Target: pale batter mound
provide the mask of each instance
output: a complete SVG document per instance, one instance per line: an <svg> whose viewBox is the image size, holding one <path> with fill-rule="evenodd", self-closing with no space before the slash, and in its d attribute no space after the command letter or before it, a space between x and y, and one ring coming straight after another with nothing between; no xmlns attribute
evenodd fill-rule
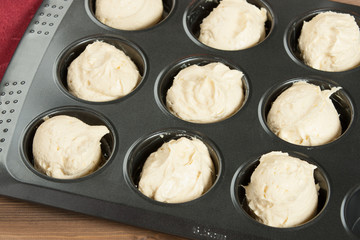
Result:
<svg viewBox="0 0 360 240"><path fill-rule="evenodd" d="M309 22L304 22L299 39L299 46L304 63L311 67L320 70L334 72L349 70L360 65L360 31L354 17L349 14L339 13L329 11L321 13L316 16Z"/></svg>
<svg viewBox="0 0 360 240"><path fill-rule="evenodd" d="M134 63L124 52L109 44L104 42L97 41L88 45L86 49L69 65L67 79L68 89L70 93L79 98L90 101L99 102L109 101L121 98L134 90L141 78L137 67Z"/></svg>
<svg viewBox="0 0 360 240"><path fill-rule="evenodd" d="M163 5L162 0L96 0L96 10L95 15L98 20L106 25L117 29L124 30L138 30L142 29L147 28L154 25L160 21L163 13Z"/></svg>
<svg viewBox="0 0 360 240"><path fill-rule="evenodd" d="M49 176L61 179L73 179L85 176L97 169L102 160L102 153L100 145L100 139L110 131L104 126L89 126L77 118L64 115L60 115L45 119L36 131L33 141L33 148L34 164L35 168Z"/></svg>
<svg viewBox="0 0 360 240"><path fill-rule="evenodd" d="M270 129L278 136L284 140L294 144L308 146L315 146L325 144L334 140L340 136L342 132L341 124L339 119L339 115L330 98L332 94L339 90L339 88L333 88L329 90L325 90L321 91L320 87L303 81L300 81L295 83L289 88L279 95L272 105L267 117L267 122Z"/></svg>
<svg viewBox="0 0 360 240"><path fill-rule="evenodd" d="M264 224L275 227L293 227L305 223L316 215L318 202L318 191L319 187L315 183L313 173L316 168L316 166L310 164L305 161L290 156L286 153L278 152L271 152L260 157L260 165L256 168L251 177L251 181L248 186L245 186L246 194L248 205L255 215L257 220Z"/></svg>
<svg viewBox="0 0 360 240"><path fill-rule="evenodd" d="M204 19L200 26L200 32L199 41L210 47L223 50L239 50L251 47L262 41L265 37L265 23L267 20L267 11L263 8L259 9L254 5L250 4L245 0L222 0L218 6Z"/></svg>
<svg viewBox="0 0 360 240"><path fill-rule="evenodd" d="M206 146L203 142L195 138L191 139L183 137L177 140L172 140L164 144L155 152L150 155L146 161L143 167L140 181L138 186L140 191L145 195L157 201L168 203L180 203L190 201L199 197L207 191L212 186L215 176L213 163Z"/></svg>
<svg viewBox="0 0 360 240"><path fill-rule="evenodd" d="M240 70L232 70L227 66L218 62L208 64L204 66L192 65L181 70L175 77L172 85L167 92L166 101L167 108L176 116L187 121L199 123L208 123L222 120L232 115L241 107L244 100L244 92L242 80L243 74Z"/></svg>

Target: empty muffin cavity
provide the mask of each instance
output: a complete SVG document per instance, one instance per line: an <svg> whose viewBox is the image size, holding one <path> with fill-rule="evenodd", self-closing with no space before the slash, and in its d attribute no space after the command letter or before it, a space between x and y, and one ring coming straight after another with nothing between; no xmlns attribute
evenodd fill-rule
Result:
<svg viewBox="0 0 360 240"><path fill-rule="evenodd" d="M341 216L343 224L345 228L350 234L354 235L359 238L360 236L360 186L358 186L349 191L349 192L344 199L342 204L341 211Z"/></svg>
<svg viewBox="0 0 360 240"><path fill-rule="evenodd" d="M218 178L221 171L221 161L219 152L211 141L205 137L197 133L190 132L186 130L172 129L160 131L148 135L141 138L136 141L127 152L123 169L125 178L129 185L133 189L142 196L148 199L154 200L154 198L149 198L139 190L139 184L143 170L144 164L150 155L158 150L162 146L174 140L178 141L184 138L191 140L201 141L206 147L209 153L214 169L212 175L213 175L212 184L206 191L202 193L201 197L211 190L212 186L216 184ZM193 198L192 200L182 201L157 201L155 202L174 203L181 203L191 201L198 198ZM173 174L178 175L175 168ZM171 196L171 198L178 198L175 196ZM187 164L193 164L191 161Z"/></svg>
<svg viewBox="0 0 360 240"><path fill-rule="evenodd" d="M317 146L326 144L338 139L343 136L350 127L352 123L354 115L354 108L352 103L349 97L344 89L339 86L335 82L318 79L311 78L298 78L289 80L277 85L270 89L265 93L261 99L259 106L259 117L262 124L266 132L273 136L279 134L279 133L272 132L272 128L269 124L268 114L273 105L275 101L283 92L291 87L296 83L303 82L319 86L321 90L329 90L334 91L329 98L337 111L340 122L341 127L341 131L340 136L336 137L335 139L331 139L324 143L318 144L308 144L305 142L309 139L305 139L303 143L296 141L284 140L297 145L312 146ZM328 119L324 119L324 122L328 121ZM287 139L280 136L280 138ZM304 127L308 127L306 124ZM286 138L290 140L290 137Z"/></svg>
<svg viewBox="0 0 360 240"><path fill-rule="evenodd" d="M164 22L171 13L175 5L176 0L162 0L163 8L163 10L160 19L157 20L156 23L150 24L150 26L144 27L142 29L134 30L125 30L114 28L105 24L98 20L95 13L96 13L96 0L87 0L86 3L86 9L90 18L96 23L102 27L108 30L113 29L111 30L131 31L137 31L150 28Z"/></svg>
<svg viewBox="0 0 360 240"><path fill-rule="evenodd" d="M187 8L184 15L183 21L184 27L188 35L194 42L203 47L208 47L203 43L199 41L200 31L200 26L203 21L203 19L207 17L213 10L215 8L219 5L220 1L216 0L209 1L207 0L202 0L198 1L193 1ZM261 0L248 0L247 2L255 6L260 9L263 8L268 12L266 13L267 19L265 23L265 37L259 42L254 45L256 45L264 41L271 32L273 28L274 24L274 15L272 10L266 2Z"/></svg>
<svg viewBox="0 0 360 240"><path fill-rule="evenodd" d="M199 55L182 59L170 65L163 70L158 77L155 84L155 97L159 106L165 113L170 114L185 121L196 123L211 123L224 120L234 115L243 107L247 100L249 93L249 86L246 75L240 68L220 58L206 55ZM213 96L220 97L221 93L225 93L222 86L218 87L216 83L208 85L206 81L217 81L216 73L221 74L226 72L228 77L235 75L237 80L222 82L225 84L235 84L231 89L234 93L234 99L224 99L237 101L229 103L226 101L222 102L219 98L211 97ZM181 86L177 83L176 90L172 89L171 97L168 96L169 91L174 85L174 80L181 71L185 80L181 83L189 85ZM215 74L208 77L204 75L198 76L203 70L198 69L206 67L212 68L205 74ZM216 109L225 108L227 111L221 111L222 115L215 115ZM196 91L196 96L191 95L184 98L181 97L186 94L190 94L192 91ZM195 75L191 78L185 77L192 74ZM191 91L185 91L190 85ZM242 74L241 81L237 78ZM220 94L211 94L213 91ZM193 110L197 114L191 114ZM195 111L198 106L202 107ZM186 69L186 75L184 71ZM236 83L232 82L240 81ZM180 89L183 91L178 91ZM227 106L232 106L231 108Z"/></svg>
<svg viewBox="0 0 360 240"><path fill-rule="evenodd" d="M136 45L124 39L118 37L107 35L100 36L92 36L85 38L79 40L71 44L61 52L55 63L55 71L54 75L61 90L62 90L68 95L77 99L81 101L98 102L104 102L122 99L126 97L131 95L142 82L145 77L147 73L147 63L145 59L145 55L141 51ZM68 81L68 71L69 67L74 60L78 58L80 54L82 54L89 45L95 43L106 43L105 45L112 47L113 46L115 50L119 50L123 52L134 65L136 71L134 72L138 71L139 76L135 84L130 92L126 93L122 96L118 95L118 93L114 94L111 89L111 87L106 91L106 95L111 96L111 98L103 100L101 99L96 100L91 100L91 95L85 100L73 95L69 90ZM83 83L90 87L91 82L85 82ZM95 86L95 90L92 91L95 93L99 92L96 90L97 86ZM127 66L120 66L117 68L125 67L129 67Z"/></svg>
<svg viewBox="0 0 360 240"><path fill-rule="evenodd" d="M65 107L63 108L58 108L42 114L33 120L26 128L21 147L22 156L23 156L25 164L34 172L42 177L53 180L70 179L81 179L96 173L108 163L112 156L116 145L116 139L114 133L114 129L108 121L104 117L97 113L92 111L92 110L74 107ZM109 132L103 136L100 141L100 145L101 151L99 161L93 166L91 170L80 176L70 177L66 177L66 176L59 178L48 176L38 167L36 165L34 161L34 156L33 147L35 134L40 125L49 119L60 116L67 117L72 117L83 122L88 125L93 126L105 126ZM62 151L62 148L67 148L67 146L58 146L52 145L51 148L57 148L58 151ZM54 142L50 139L50 145L57 142L54 138ZM81 136L78 141L85 140ZM66 132L63 132L64 138L66 138ZM81 146L87 146L85 141Z"/></svg>
<svg viewBox="0 0 360 240"><path fill-rule="evenodd" d="M258 158L250 161L246 163L237 170L232 180L231 187L231 197L234 205L237 210L241 213L245 214L249 218L263 224L262 222L249 206L244 186L248 186L250 182L251 177L257 167L259 166L260 162L259 160L261 156ZM329 183L328 178L322 168L317 165L312 159L307 156L300 153L294 152L288 152L289 157L294 157L316 166L313 174L318 190L318 201L316 211L312 218L307 220L306 222L301 223L291 227L296 227L301 226L305 224L310 224L320 215L327 205L329 201L330 195L330 187ZM266 195L266 188L265 193Z"/></svg>
<svg viewBox="0 0 360 240"><path fill-rule="evenodd" d="M353 12L348 12L342 11L335 9L320 9L306 13L302 16L296 19L289 24L286 30L284 41L285 47L289 55L295 62L304 67L309 68L313 68L307 65L304 61L299 45L299 40L304 23L304 21L307 22L311 21L313 18L319 14L328 12L330 11L336 13L344 14L348 14L354 17L357 24L360 29L360 17ZM347 71L345 70L341 70L337 71L333 70L333 72ZM354 67L347 69L349 70L354 68ZM329 71L327 70L320 70L323 71ZM345 39L349 39L346 36ZM320 69L315 69L318 70Z"/></svg>

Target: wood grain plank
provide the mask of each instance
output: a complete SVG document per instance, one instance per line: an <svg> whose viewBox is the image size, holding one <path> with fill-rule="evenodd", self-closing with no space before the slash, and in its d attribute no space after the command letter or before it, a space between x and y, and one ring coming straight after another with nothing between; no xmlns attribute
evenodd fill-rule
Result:
<svg viewBox="0 0 360 240"><path fill-rule="evenodd" d="M34 203L26 202L19 200L0 196L0 239L8 240L17 239L37 239L41 240L52 239L56 240L59 239L122 239L145 240L181 240L181 238L139 228L107 220L93 217L85 215Z"/></svg>
<svg viewBox="0 0 360 240"><path fill-rule="evenodd" d="M360 6L360 0L332 0L335 2L339 2L348 4Z"/></svg>

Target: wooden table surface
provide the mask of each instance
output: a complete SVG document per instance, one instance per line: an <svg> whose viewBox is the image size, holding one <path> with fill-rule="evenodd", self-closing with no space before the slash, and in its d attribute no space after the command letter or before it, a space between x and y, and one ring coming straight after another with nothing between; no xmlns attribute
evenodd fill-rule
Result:
<svg viewBox="0 0 360 240"><path fill-rule="evenodd" d="M355 5L360 6L360 0L334 0L332 1L344 3L351 4Z"/></svg>
<svg viewBox="0 0 360 240"><path fill-rule="evenodd" d="M0 240L10 240L15 239L19 240L28 239L48 240L63 239L110 239L157 240L179 240L184 239L177 237L168 235L123 224L98 218L93 217L56 208L0 196ZM360 0L335 0L339 2L352 4L360 6Z"/></svg>

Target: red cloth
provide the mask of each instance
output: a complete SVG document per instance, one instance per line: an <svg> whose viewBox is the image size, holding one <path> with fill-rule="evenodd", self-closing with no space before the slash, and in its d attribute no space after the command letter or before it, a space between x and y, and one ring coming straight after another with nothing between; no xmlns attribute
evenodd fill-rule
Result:
<svg viewBox="0 0 360 240"><path fill-rule="evenodd" d="M0 82L1 80L18 44L31 20L42 2L42 0L1 0L0 7Z"/></svg>

